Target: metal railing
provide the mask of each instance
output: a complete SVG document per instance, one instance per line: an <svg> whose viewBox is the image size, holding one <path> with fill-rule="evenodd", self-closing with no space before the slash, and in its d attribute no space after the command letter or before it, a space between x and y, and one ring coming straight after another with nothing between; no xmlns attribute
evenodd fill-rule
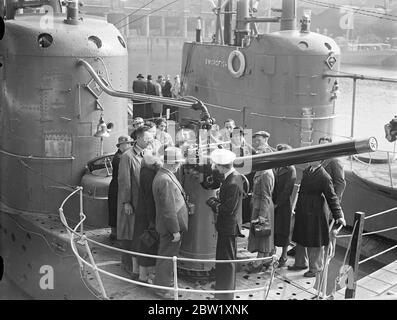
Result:
<svg viewBox="0 0 397 320"><path fill-rule="evenodd" d="M247 293L263 291L263 298L266 299L270 290L271 285L274 278L275 270L278 264L276 254L270 257L256 258L252 258L233 260L195 259L154 255L146 254L130 251L107 245L89 238L84 233L83 223L86 219L83 209L83 188L79 186L70 194L64 200L58 210L60 218L70 237L70 242L71 248L78 261L81 269L85 266L93 269L97 281L103 298L108 299L107 293L101 277L101 274L126 282L137 285L155 289L172 291L174 294L174 299L178 300L178 292L205 293L212 293L216 294L227 293ZM178 285L178 274L177 265L178 261L198 262L207 263L235 263L261 261L268 261L271 260L273 268L268 285L248 289L228 290L204 290L181 288ZM172 260L174 275L174 283L173 287L163 286L145 283L126 278L102 269L98 265L95 261L90 248L89 243L94 244L103 248L133 255L157 259ZM80 220L77 225L73 228L69 226L65 216L63 207L67 201L79 192L80 202ZM82 258L77 248L76 243L84 246L89 258L89 262ZM76 231L80 228L80 232Z"/></svg>
<svg viewBox="0 0 397 320"><path fill-rule="evenodd" d="M350 238L343 264L344 265L349 253L350 255L348 269L352 268L351 272L346 272L347 276L346 283L347 287L345 293L345 298L355 298L357 277L359 265L360 265L397 248L397 244L385 250L360 261L361 243L362 237L370 235L377 234L397 229L397 226L371 232L363 233L365 220L367 220L387 214L393 213L397 213L397 207L396 207L376 213L366 217L364 212L356 212L352 234L336 236L336 238L343 238L347 237ZM397 299L397 295L388 298L393 299Z"/></svg>

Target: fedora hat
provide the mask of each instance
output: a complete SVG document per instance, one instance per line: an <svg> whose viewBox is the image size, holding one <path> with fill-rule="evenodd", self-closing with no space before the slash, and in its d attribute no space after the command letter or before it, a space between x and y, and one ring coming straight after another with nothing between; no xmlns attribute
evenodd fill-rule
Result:
<svg viewBox="0 0 397 320"><path fill-rule="evenodd" d="M118 139L118 144L117 142L116 147L118 147L122 144L126 143L130 143L134 141L128 136L123 136L125 135L121 136Z"/></svg>
<svg viewBox="0 0 397 320"><path fill-rule="evenodd" d="M144 78L144 77L140 72L137 76L138 80L140 78Z"/></svg>

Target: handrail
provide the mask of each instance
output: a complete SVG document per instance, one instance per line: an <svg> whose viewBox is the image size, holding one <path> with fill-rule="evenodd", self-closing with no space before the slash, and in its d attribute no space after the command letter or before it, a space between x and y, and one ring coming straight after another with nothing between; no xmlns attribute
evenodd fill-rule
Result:
<svg viewBox="0 0 397 320"><path fill-rule="evenodd" d="M174 292L174 299L178 300L178 292L209 293L247 293L265 290L267 286L256 287L251 289L225 290L208 290L186 289L178 287L177 266L177 261L187 261L215 263L232 263L254 261L272 260L274 269L277 265L277 256L275 255L268 257L244 259L232 260L212 260L198 259L180 258L175 256L171 257L145 254L121 249L109 246L91 239L84 235L83 232L82 225L86 218L86 216L83 212L82 194L83 188L79 186L64 199L59 209L60 220L70 235L70 243L72 250L78 261L81 269L85 265L93 269L101 290L103 298L107 299L106 291L100 276L102 274L127 282L138 285L157 289L170 290ZM174 278L174 286L172 287L162 286L140 282L120 276L99 268L96 264L90 249L88 242L92 243L105 248L126 253L133 255L143 256L158 259L166 259L173 260ZM72 229L68 224L64 212L63 207L70 198L80 191L80 222ZM88 262L81 257L76 247L76 240L75 236L79 237L77 242L85 246L91 263ZM268 285L268 290L265 297L266 299L274 276L274 272L273 271L271 279ZM81 230L79 234L77 230L81 225Z"/></svg>
<svg viewBox="0 0 397 320"><path fill-rule="evenodd" d="M72 156L68 157L38 157L30 155L20 155L6 151L2 149L0 149L0 153L10 156L23 159L38 160L43 160L58 161L75 160L75 157Z"/></svg>
<svg viewBox="0 0 397 320"><path fill-rule="evenodd" d="M165 104L181 108L191 109L193 103L191 102L182 101L170 98L166 98L157 96L120 91L109 88L98 75L93 68L88 62L83 59L78 59L76 64L84 67L95 81L101 88L103 91L109 95L122 98L134 99L135 100L151 102L156 102Z"/></svg>
<svg viewBox="0 0 397 320"><path fill-rule="evenodd" d="M396 207L389 209L372 215L370 215L365 217L365 220L368 220L381 215L389 213L395 211L397 212L397 207Z"/></svg>

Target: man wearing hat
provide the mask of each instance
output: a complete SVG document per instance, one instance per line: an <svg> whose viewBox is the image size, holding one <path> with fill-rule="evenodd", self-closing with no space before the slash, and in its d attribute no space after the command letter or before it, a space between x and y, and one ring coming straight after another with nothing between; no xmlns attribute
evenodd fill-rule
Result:
<svg viewBox="0 0 397 320"><path fill-rule="evenodd" d="M188 212L185 193L175 174L184 160L181 148L169 147L164 152L164 163L154 178L152 188L156 211L156 230L160 236L158 255L163 256L178 256L183 232L187 231L188 223ZM173 264L171 260L157 259L156 263L154 284L164 286L172 286L173 272ZM168 291L167 292L163 291L156 291L155 294L163 298L168 299L173 297L172 292Z"/></svg>
<svg viewBox="0 0 397 320"><path fill-rule="evenodd" d="M118 149L113 158L112 163L112 179L109 186L108 195L108 199L109 225L111 229L110 239L112 240L116 239L117 235L116 229L117 225L117 206L118 184L118 172L120 159L122 154L131 147L131 143L133 140L128 136L121 135L118 139L118 143L115 145Z"/></svg>
<svg viewBox="0 0 397 320"><path fill-rule="evenodd" d="M144 153L148 151L147 147L149 146L153 138L148 127L143 126L136 129L136 141L134 141L133 146L123 153L120 159L118 179L118 197L117 220L117 239L122 241L122 245L123 249L132 251L135 220L135 213L137 208L139 192L141 163ZM131 260L131 255L126 253L122 253L122 263L121 268L131 275L132 278L137 278L139 270L137 260L134 256Z"/></svg>
<svg viewBox="0 0 397 320"><path fill-rule="evenodd" d="M137 76L137 80L134 80L133 83L132 89L134 93L138 93L145 94L147 93L147 83L144 79L144 77L140 72ZM134 116L137 116L145 118L145 103L141 101L135 100L133 100L134 109L133 107Z"/></svg>
<svg viewBox="0 0 397 320"><path fill-rule="evenodd" d="M147 87L146 94L151 95L156 95L156 88L152 80L152 75L148 75L147 78L147 84L146 82ZM153 112L152 103L146 103L145 108L145 118L152 118L153 116Z"/></svg>
<svg viewBox="0 0 397 320"><path fill-rule="evenodd" d="M242 210L243 184L243 179L233 166L236 155L231 151L224 149L216 149L211 154L211 159L214 164L214 169L224 175L224 179L221 185L219 195L219 199L214 197L207 200L207 204L209 205L216 216L216 222L215 226L218 233L216 252L216 260L235 260L237 248L236 245L236 238L241 232L238 221L241 220ZM216 282L215 287L216 290L235 290L236 268L235 263L217 263L215 271ZM215 298L222 300L232 300L234 296L233 292L224 294L216 294Z"/></svg>
<svg viewBox="0 0 397 320"><path fill-rule="evenodd" d="M252 145L256 152L257 153L264 153L273 152L273 148L269 146L268 141L270 134L266 131L259 131L255 133L254 133L252 137Z"/></svg>

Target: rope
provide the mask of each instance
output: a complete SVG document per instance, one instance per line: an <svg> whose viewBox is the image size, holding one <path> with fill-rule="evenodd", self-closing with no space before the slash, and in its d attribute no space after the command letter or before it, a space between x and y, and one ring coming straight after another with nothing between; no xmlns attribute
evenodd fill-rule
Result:
<svg viewBox="0 0 397 320"><path fill-rule="evenodd" d="M70 189L74 189L75 187L56 180L42 173L35 170L24 162L25 161L20 160L19 161L23 166L31 171L36 174L40 176L44 177L53 182L57 184L59 184Z"/></svg>
<svg viewBox="0 0 397 320"><path fill-rule="evenodd" d="M386 214L397 210L397 207L396 207L389 209L372 215L370 215L364 218L365 220L370 219L376 217L380 215Z"/></svg>
<svg viewBox="0 0 397 320"><path fill-rule="evenodd" d="M276 271L276 272L283 280L289 284L293 285L294 286L302 291L303 291L312 295L313 295L313 297L317 296L312 292L300 285L291 280L282 274Z"/></svg>
<svg viewBox="0 0 397 320"><path fill-rule="evenodd" d="M10 215L9 214L9 218L22 230L29 233L29 234L33 234L42 238L53 253L58 256L62 258L74 257L74 255L62 255L56 252L53 247L48 241L46 237L41 234L27 229L23 226Z"/></svg>
<svg viewBox="0 0 397 320"><path fill-rule="evenodd" d="M142 19L156 12L161 10L162 9L171 5L179 1L180 0L175 0L166 4L161 7L151 11L150 13L142 16L129 22L126 24L120 27L117 28L120 29Z"/></svg>
<svg viewBox="0 0 397 320"><path fill-rule="evenodd" d="M383 254L396 248L397 248L397 245L394 246L381 252L370 257L359 262L359 265L368 261Z"/></svg>
<svg viewBox="0 0 397 320"><path fill-rule="evenodd" d="M265 295L264 300L267 300L271 287L271 286L273 282L276 269L276 268L278 264L277 260L275 260L275 262L273 264L271 276L267 290L266 294Z"/></svg>
<svg viewBox="0 0 397 320"><path fill-rule="evenodd" d="M151 0L151 1L147 3L135 10L133 12L126 16L121 19L115 23L113 24L115 25L119 24L122 21L136 13L150 4L156 0Z"/></svg>
<svg viewBox="0 0 397 320"><path fill-rule="evenodd" d="M360 9L337 5L335 4L331 4L318 1L308 0L299 0L302 2L307 3L312 5L316 5L328 8L337 9L339 10L342 9L365 16L392 21L397 21L397 20L393 19L397 17L397 16L383 13L376 12L371 10L366 10ZM384 17L386 16L390 16L392 18ZM368 12L366 13L363 12Z"/></svg>

